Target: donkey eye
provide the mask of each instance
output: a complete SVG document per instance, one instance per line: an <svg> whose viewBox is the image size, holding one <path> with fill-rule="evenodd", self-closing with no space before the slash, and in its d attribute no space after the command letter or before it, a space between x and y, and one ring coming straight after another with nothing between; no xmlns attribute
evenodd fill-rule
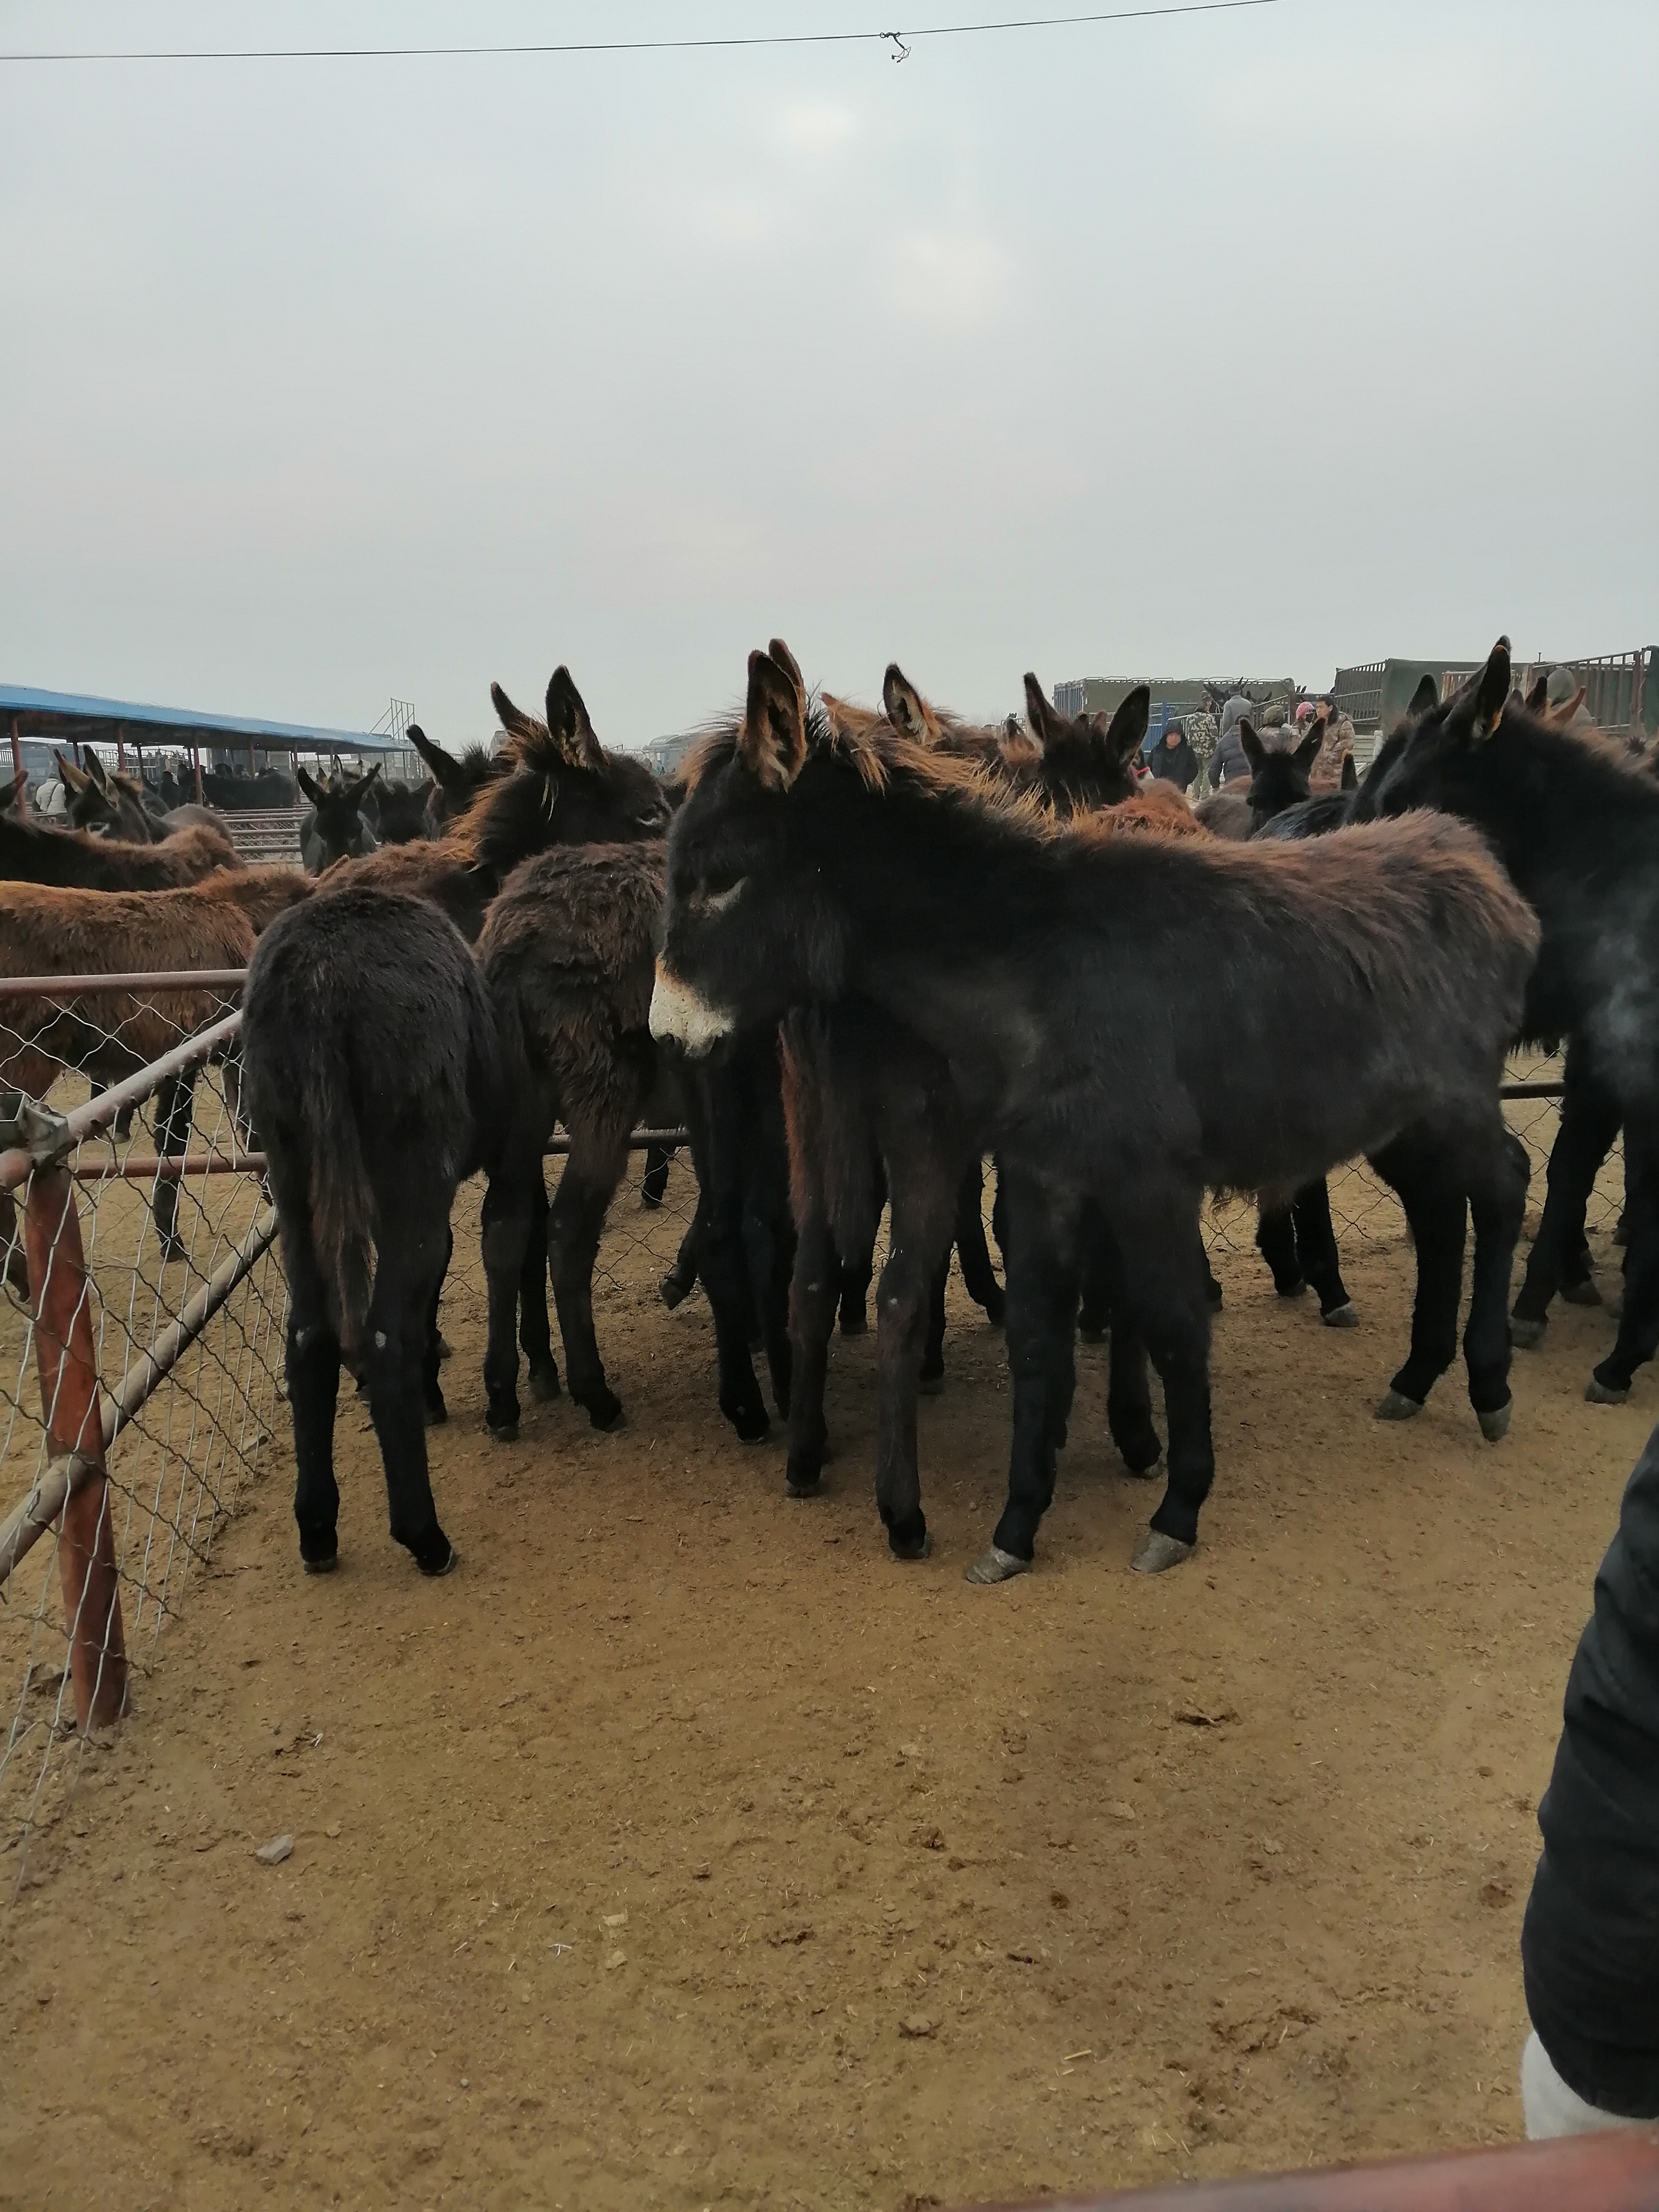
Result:
<svg viewBox="0 0 1659 2212"><path fill-rule="evenodd" d="M692 895L694 902L705 912L720 913L730 907L739 895L746 879L743 876L726 872L713 874L700 880Z"/></svg>

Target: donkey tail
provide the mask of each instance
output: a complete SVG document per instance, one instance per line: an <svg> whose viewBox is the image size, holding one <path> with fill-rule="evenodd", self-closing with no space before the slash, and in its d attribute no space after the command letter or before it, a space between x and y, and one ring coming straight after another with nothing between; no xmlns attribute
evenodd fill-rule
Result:
<svg viewBox="0 0 1659 2212"><path fill-rule="evenodd" d="M306 1118L309 1123L310 1188L313 1240L329 1304L330 1320L348 1365L356 1367L361 1350L373 1290L373 1199L343 1059L336 1044L314 1057Z"/></svg>

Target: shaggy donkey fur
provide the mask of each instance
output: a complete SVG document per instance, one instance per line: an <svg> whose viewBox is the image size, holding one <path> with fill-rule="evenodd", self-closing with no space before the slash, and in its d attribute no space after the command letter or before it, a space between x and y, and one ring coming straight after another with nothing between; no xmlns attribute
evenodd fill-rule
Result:
<svg viewBox="0 0 1659 2212"><path fill-rule="evenodd" d="M341 1362L364 1372L386 1479L392 1534L429 1575L447 1571L456 1557L437 1517L428 1472L425 1421L443 1419L434 1314L449 1249L449 1214L459 1181L495 1158L504 1085L493 1020L475 958L451 923L424 900L349 884L321 891L278 920L260 940L247 975L242 1037L246 1097L268 1159L290 1294L287 1370L298 1471L295 1505L302 1561L309 1571L325 1571L337 1561L338 1492L333 1472L332 1437Z"/></svg>
<svg viewBox="0 0 1659 2212"><path fill-rule="evenodd" d="M303 864L307 873L315 876L339 860L374 852L380 842L365 814L365 802L382 772L378 764L359 779L319 783L302 768L296 769L296 780L312 810L301 823L300 840Z"/></svg>
<svg viewBox="0 0 1659 2212"><path fill-rule="evenodd" d="M81 771L54 749L54 757L69 797L67 817L70 827L110 835L137 843L158 843L173 831L193 824L223 830L209 808L191 803L163 811L151 806L141 783L119 771L106 771L96 753L88 753L88 769Z"/></svg>
<svg viewBox="0 0 1659 2212"><path fill-rule="evenodd" d="M171 889L198 881L216 869L241 866L227 835L217 825L192 824L167 836L159 843L123 842L80 830L47 829L9 813L0 814L0 880L106 891Z"/></svg>
<svg viewBox="0 0 1659 2212"><path fill-rule="evenodd" d="M1093 823L1057 830L1028 802L990 793L972 770L896 738L838 744L803 714L799 689L775 659L754 653L742 726L709 756L671 836L668 910L651 1025L699 1050L803 1001L869 1000L902 1020L957 1071L965 1101L1022 1186L1016 1217L1034 1248L1007 1325L1019 1392L1009 1498L988 1563L994 1573L1030 1564L1073 1385L1067 1253L1084 1200L1097 1203L1122 1256L1128 1300L1164 1380L1170 1420L1169 1487L1136 1564L1156 1571L1188 1555L1212 1476L1201 1204L1206 1187L1286 1191L1363 1151L1401 1193L1416 1240L1419 1280L1411 1351L1380 1411L1413 1413L1453 1358L1468 1206L1477 1228L1474 1303L1464 1342L1471 1399L1492 1437L1509 1423L1507 1274L1525 1199L1498 1101L1499 1079L1538 938L1534 921L1476 837L1432 818L1284 848L1109 836ZM913 1488L879 1498L895 1552L915 1557L927 1534Z"/></svg>

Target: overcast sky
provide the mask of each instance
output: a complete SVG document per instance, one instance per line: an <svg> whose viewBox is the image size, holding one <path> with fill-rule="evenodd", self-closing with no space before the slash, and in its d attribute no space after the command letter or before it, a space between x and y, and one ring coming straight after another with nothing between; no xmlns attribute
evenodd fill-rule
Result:
<svg viewBox="0 0 1659 2212"><path fill-rule="evenodd" d="M1619 651L1658 635L1659 5L1634 0L1283 0L1231 15L919 42L899 66L872 46L696 54L0 69L0 680L361 728L401 695L440 738L484 734L491 677L528 703L567 659L604 737L630 743L688 725L738 691L748 648L781 631L813 679L868 697L890 656L939 700L986 714L1017 705L1028 665L1042 677L1255 672L1324 683L1339 660L1481 652L1505 628L1522 653ZM338 44L871 27L886 0L337 0L326 7L252 0L46 0L0 8L0 46ZM978 0L935 0L933 23L1007 12Z"/></svg>

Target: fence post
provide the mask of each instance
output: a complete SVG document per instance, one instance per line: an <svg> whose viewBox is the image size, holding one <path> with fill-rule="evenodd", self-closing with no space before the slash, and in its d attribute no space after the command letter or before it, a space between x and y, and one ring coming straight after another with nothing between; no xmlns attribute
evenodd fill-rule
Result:
<svg viewBox="0 0 1659 2212"><path fill-rule="evenodd" d="M24 1204L25 1241L33 1300L36 1361L50 1449L54 1457L76 1455L85 1470L70 1489L61 1520L58 1556L70 1645L70 1667L81 1729L110 1726L127 1707L127 1668L112 1535L88 1282L73 1183L68 1167L60 1163L35 1167L28 1182Z"/></svg>
<svg viewBox="0 0 1659 2212"><path fill-rule="evenodd" d="M10 748L14 777L21 779L23 774L23 766L21 751L18 717L14 714L10 719ZM17 805L18 812L25 819L28 818L29 811L27 793L20 784Z"/></svg>

